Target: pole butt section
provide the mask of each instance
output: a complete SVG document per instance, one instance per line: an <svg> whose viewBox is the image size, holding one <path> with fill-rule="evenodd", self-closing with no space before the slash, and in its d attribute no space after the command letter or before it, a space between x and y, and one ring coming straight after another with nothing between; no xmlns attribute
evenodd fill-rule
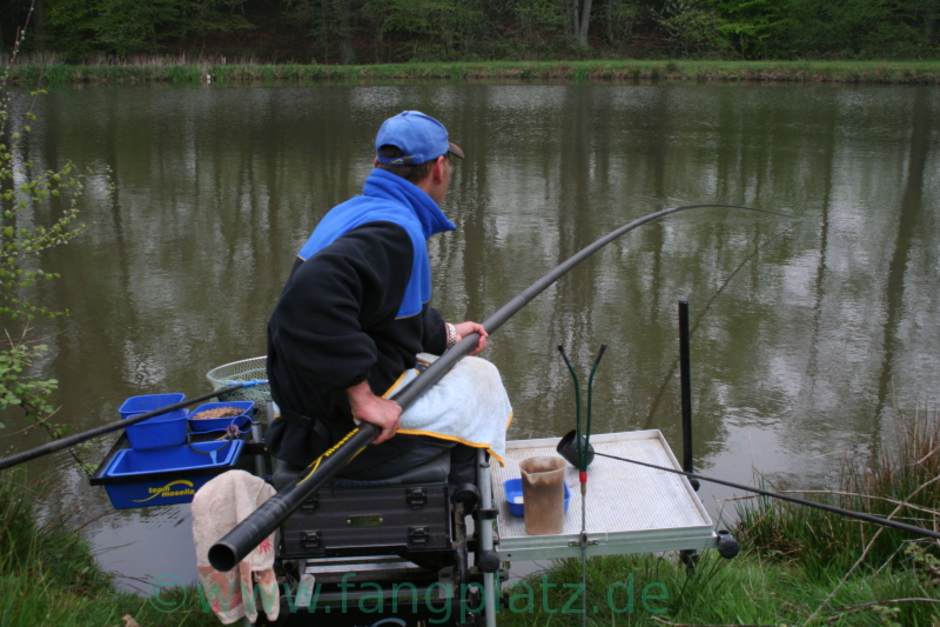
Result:
<svg viewBox="0 0 940 627"><path fill-rule="evenodd" d="M227 543L218 542L209 549L208 555L209 561L213 568L218 571L223 572L231 570L239 561L236 555L235 548Z"/></svg>

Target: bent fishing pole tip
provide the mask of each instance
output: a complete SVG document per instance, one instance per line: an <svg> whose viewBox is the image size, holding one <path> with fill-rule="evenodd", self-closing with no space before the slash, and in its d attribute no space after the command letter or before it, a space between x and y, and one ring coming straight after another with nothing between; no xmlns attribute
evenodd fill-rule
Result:
<svg viewBox="0 0 940 627"><path fill-rule="evenodd" d="M770 209L759 207L755 207L744 205L720 203L699 203L676 207L677 210L704 208L714 208L735 209L748 211L781 217L790 220L799 221L805 219L787 212L774 209Z"/></svg>

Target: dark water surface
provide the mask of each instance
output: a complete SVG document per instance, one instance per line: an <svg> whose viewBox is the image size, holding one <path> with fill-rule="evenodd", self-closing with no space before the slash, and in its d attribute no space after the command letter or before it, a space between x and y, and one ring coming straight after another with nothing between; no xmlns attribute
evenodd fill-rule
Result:
<svg viewBox="0 0 940 627"><path fill-rule="evenodd" d="M575 395L555 346L565 344L586 378L592 356L602 342L610 346L594 386L596 431L659 427L679 452L676 301L687 296L692 304L696 464L711 474L749 483L757 471L795 487L824 486L846 457L862 457L890 442L899 412L937 404L940 351L940 257L938 251L940 89L917 87L670 85L443 85L211 88L130 87L55 91L33 104L40 118L22 156L39 167L59 167L67 160L113 172L113 187L101 176L90 177L82 213L88 229L77 242L44 258L64 279L42 290L43 302L73 313L36 329L52 348L42 370L60 381L61 420L80 430L115 419L118 403L131 394L177 389L194 396L209 390L204 375L211 367L264 353L264 325L299 245L329 206L357 192L370 169L371 140L380 120L404 108L419 108L444 120L464 150L445 209L459 227L431 243L436 305L452 320L484 318L550 268L603 234L649 211L672 205L703 202L734 203L790 212L796 221L727 210L697 210L649 225L611 245L533 302L494 336L488 356L501 369L516 411L511 438L561 434L573 425ZM87 486L62 455L33 467L55 473L62 506L79 520L97 519L85 528L104 566L131 577L187 581L194 568L187 507L112 513L103 491ZM704 500L713 514L728 508L726 491L704 488ZM82 454L95 459L111 443L99 440ZM17 449L40 442L39 436L13 441Z"/></svg>

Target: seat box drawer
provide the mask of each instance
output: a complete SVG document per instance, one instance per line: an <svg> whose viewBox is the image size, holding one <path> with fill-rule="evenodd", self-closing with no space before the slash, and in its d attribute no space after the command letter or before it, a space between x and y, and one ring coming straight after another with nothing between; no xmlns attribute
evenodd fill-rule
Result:
<svg viewBox="0 0 940 627"><path fill-rule="evenodd" d="M307 499L281 526L281 556L287 558L307 557L334 554L351 554L384 550L395 551L405 550L414 551L447 549L451 547L451 521L446 483L369 487L325 487Z"/></svg>

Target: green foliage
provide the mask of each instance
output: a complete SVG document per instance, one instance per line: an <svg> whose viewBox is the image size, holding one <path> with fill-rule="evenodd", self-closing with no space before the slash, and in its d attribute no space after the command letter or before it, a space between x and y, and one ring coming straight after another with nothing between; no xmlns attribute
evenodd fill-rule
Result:
<svg viewBox="0 0 940 627"><path fill-rule="evenodd" d="M38 261L44 251L66 243L78 235L82 227L76 224L78 213L77 200L83 189L82 178L76 174L72 163L66 163L60 170L35 172L28 161L18 173L15 158L19 143L25 134L31 133L32 114L27 114L25 122L16 126L8 135L9 142L0 142L0 267L0 317L15 320L29 320L37 316L53 317L65 313L52 311L24 296L24 291L39 282L57 279L60 275L43 269ZM42 207L62 204L66 207L48 224L42 224L32 219ZM0 127L5 126L7 115L6 108L0 105Z"/></svg>
<svg viewBox="0 0 940 627"><path fill-rule="evenodd" d="M733 48L745 57L752 58L761 58L779 47L780 39L787 30L795 27L795 21L784 8L784 3L772 0L750 0L743 2L739 0L720 0L715 4L722 21L719 30Z"/></svg>
<svg viewBox="0 0 940 627"><path fill-rule="evenodd" d="M53 379L32 379L29 371L34 362L46 352L47 347L41 344L29 345L10 341L9 346L0 352L0 410L4 410L12 406L20 407L27 418L35 421L42 420L52 413L53 409L48 399L57 387L57 381Z"/></svg>
<svg viewBox="0 0 940 627"><path fill-rule="evenodd" d="M246 0L151 0L144 2L132 0L49 0L48 24L53 36L54 48L74 61L95 53L103 53L123 57L133 54L158 53L186 39L197 40L211 34L239 32L253 27L243 13Z"/></svg>
<svg viewBox="0 0 940 627"><path fill-rule="evenodd" d="M311 17L311 28L310 33L313 39L320 44L319 49L320 58L324 61L337 61L348 64L355 61L355 51L352 43L356 26L354 18L360 11L359 3L348 2L344 0L302 0L303 4L309 6Z"/></svg>
<svg viewBox="0 0 940 627"><path fill-rule="evenodd" d="M488 0L284 0L267 3L250 3L245 0L48 0L45 43L74 61L102 54L120 57L137 54L186 53L225 54L237 49L242 57L269 59L272 51L292 62L340 63L433 60L515 59L559 56L573 51L575 11L585 0L513 0L505 3ZM660 56L664 53L703 57L781 58L885 56L930 57L940 52L940 2L916 0L845 0L837 3L814 0L592 0L585 44L599 56ZM257 35L250 38L243 36L249 29Z"/></svg>
<svg viewBox="0 0 940 627"><path fill-rule="evenodd" d="M53 317L65 314L37 303L31 294L37 283L55 280L59 275L42 267L42 256L47 250L67 243L79 235L83 227L77 224L79 196L83 189L83 181L70 162L58 170L37 171L21 149L21 143L31 132L36 116L30 110L14 119L10 114L10 95L5 84L7 73L3 72L4 82L0 84L0 210L0 314L7 343L0 351L0 411L16 406L30 422L41 425L53 438L61 433L59 429L45 421L54 412L50 399L57 387L57 380L36 378L32 369L47 350L43 344L29 342L27 336L30 322L37 317ZM14 60L19 47L20 39L12 56ZM33 98L43 94L34 91Z"/></svg>
<svg viewBox="0 0 940 627"><path fill-rule="evenodd" d="M96 38L99 13L95 4L84 0L49 0L48 4L47 23L53 38L53 48L57 51L64 53L72 60L77 60L85 57L98 49Z"/></svg>
<svg viewBox="0 0 940 627"><path fill-rule="evenodd" d="M642 14L640 3L635 0L607 0L605 7L598 15L598 19L603 23L602 31L605 35L608 46L618 47L628 43Z"/></svg>
<svg viewBox="0 0 940 627"><path fill-rule="evenodd" d="M929 55L936 42L936 24L938 13L935 3L925 3L914 0L847 0L829 3L812 0L716 0L715 5L722 20L721 31L738 52L750 58L813 56L837 56L844 57L896 55L911 56Z"/></svg>
<svg viewBox="0 0 940 627"><path fill-rule="evenodd" d="M512 3L513 13L526 39L535 41L556 40L564 40L567 18L565 12L566 4L560 3L554 0L521 0Z"/></svg>
<svg viewBox="0 0 940 627"><path fill-rule="evenodd" d="M202 37L208 34L223 33L234 33L253 29L254 25L245 16L244 11L247 0L216 0L212 1L198 0L188 0L184 2L176 1L182 8L183 19L178 36Z"/></svg>
<svg viewBox="0 0 940 627"><path fill-rule="evenodd" d="M98 0L97 5L97 18L94 22L94 29L96 40L103 49L120 57L150 49L159 49L159 33L179 32L181 18L180 3L175 0L150 0L146 2L130 2L126 0Z"/></svg>
<svg viewBox="0 0 940 627"><path fill-rule="evenodd" d="M365 0L362 9L364 15L371 19L375 27L375 33L379 43L399 47L398 55L415 59L446 55L448 44L454 41L454 27L451 17L454 6L452 0Z"/></svg>
<svg viewBox="0 0 940 627"><path fill-rule="evenodd" d="M29 123L20 123L8 134L9 142L0 142L0 289L0 318L6 319L7 346L0 352L0 409L18 405L29 419L38 420L46 417L52 410L48 399L58 385L54 379L39 380L30 378L30 368L46 351L45 345L14 341L7 324L18 323L26 325L37 316L54 317L66 312L53 311L30 298L28 290L38 282L58 279L59 274L41 268L41 256L44 251L68 242L80 233L81 227L76 222L78 214L77 201L82 189L82 181L69 162L58 171L34 172L28 162L18 168L14 158L23 135L32 132ZM41 223L43 209L63 204L64 208L46 224ZM6 99L0 108L0 127L9 124ZM25 336L25 329L18 335Z"/></svg>
<svg viewBox="0 0 940 627"><path fill-rule="evenodd" d="M662 10L656 14L656 22L663 30L672 45L674 51L683 56L708 56L726 51L727 41L722 33L722 24L719 15L703 0L666 0Z"/></svg>

